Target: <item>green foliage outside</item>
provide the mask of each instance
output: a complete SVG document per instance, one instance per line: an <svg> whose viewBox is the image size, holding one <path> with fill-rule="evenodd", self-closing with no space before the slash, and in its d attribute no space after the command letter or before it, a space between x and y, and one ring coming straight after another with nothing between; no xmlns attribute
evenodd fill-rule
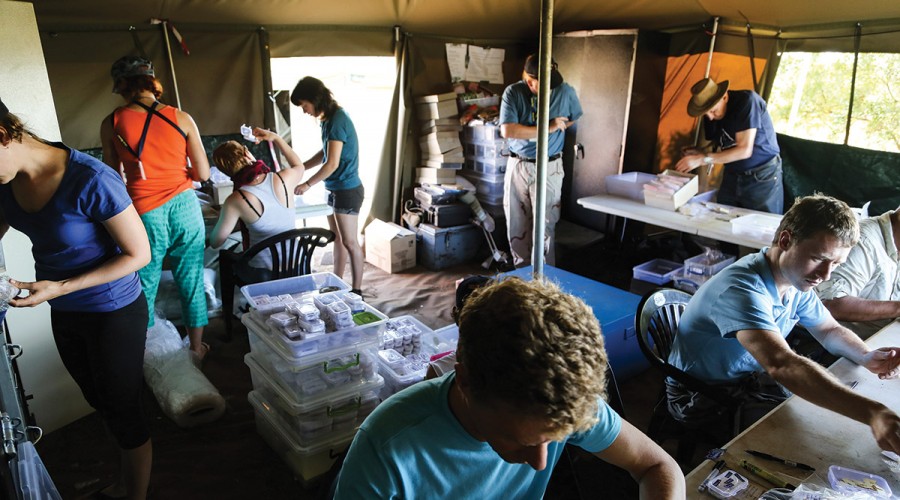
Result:
<svg viewBox="0 0 900 500"><path fill-rule="evenodd" d="M851 89L853 62L853 53L785 53L782 58L769 100L768 106L777 132L801 138L840 144L844 141ZM880 151L900 152L900 54L864 53L859 58L852 119L848 145Z"/></svg>

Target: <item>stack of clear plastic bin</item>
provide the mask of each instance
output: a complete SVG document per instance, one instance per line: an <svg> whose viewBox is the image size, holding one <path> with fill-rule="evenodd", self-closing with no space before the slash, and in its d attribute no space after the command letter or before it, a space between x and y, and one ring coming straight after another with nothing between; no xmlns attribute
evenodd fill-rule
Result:
<svg viewBox="0 0 900 500"><path fill-rule="evenodd" d="M276 450L302 481L307 482L328 470L335 456L348 446L360 424L381 400L379 394L385 379L378 373L377 350L386 316L365 303L335 276L322 276L330 273L289 278L291 284L281 280L253 285L253 290L241 289L255 309L241 318L247 329L251 352L244 357L250 371L254 389L248 397L255 409L257 431Z"/></svg>
<svg viewBox="0 0 900 500"><path fill-rule="evenodd" d="M439 346L447 346L446 342L438 337L434 331L412 316L402 316L388 320L384 327L377 358L379 370L385 381L381 397L385 398L424 379L429 362L434 355L439 353Z"/></svg>

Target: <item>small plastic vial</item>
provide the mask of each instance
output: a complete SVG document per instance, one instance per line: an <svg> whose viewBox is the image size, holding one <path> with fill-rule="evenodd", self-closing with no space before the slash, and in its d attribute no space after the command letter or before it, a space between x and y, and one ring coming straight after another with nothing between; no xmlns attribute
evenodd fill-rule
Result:
<svg viewBox="0 0 900 500"><path fill-rule="evenodd" d="M21 290L9 282L9 277L3 274L0 278L0 312L6 311L8 308L8 302L16 297Z"/></svg>

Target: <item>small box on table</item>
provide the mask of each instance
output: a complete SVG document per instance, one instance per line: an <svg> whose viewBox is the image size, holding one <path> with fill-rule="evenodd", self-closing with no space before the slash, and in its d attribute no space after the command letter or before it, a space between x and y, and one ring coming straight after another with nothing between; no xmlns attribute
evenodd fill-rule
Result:
<svg viewBox="0 0 900 500"><path fill-rule="evenodd" d="M667 170L657 176L659 180L666 182L667 178L674 180L679 186L674 193L657 192L649 188L651 183L644 184L644 201L646 205L669 210L676 210L689 201L692 197L698 193L699 187L699 182L696 175L682 173L672 170Z"/></svg>

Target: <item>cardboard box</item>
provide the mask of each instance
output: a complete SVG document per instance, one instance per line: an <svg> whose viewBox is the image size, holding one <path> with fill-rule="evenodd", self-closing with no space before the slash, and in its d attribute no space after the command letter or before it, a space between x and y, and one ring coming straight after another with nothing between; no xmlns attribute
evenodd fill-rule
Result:
<svg viewBox="0 0 900 500"><path fill-rule="evenodd" d="M394 273L416 266L416 234L396 224L375 219L365 228L366 261L387 272Z"/></svg>
<svg viewBox="0 0 900 500"><path fill-rule="evenodd" d="M659 175L659 177L670 176L675 176L690 179L677 191L671 195L644 190L644 202L646 205L674 211L689 201L692 197L698 193L699 184L697 175L678 172L670 169L665 171Z"/></svg>
<svg viewBox="0 0 900 500"><path fill-rule="evenodd" d="M453 169L445 168L420 167L416 169L417 176L416 179L418 183L441 184L451 184L456 182L456 178L457 170Z"/></svg>
<svg viewBox="0 0 900 500"><path fill-rule="evenodd" d="M233 191L233 182L229 180L224 182L214 183L212 195L213 199L213 203L218 206L221 206L228 197Z"/></svg>

